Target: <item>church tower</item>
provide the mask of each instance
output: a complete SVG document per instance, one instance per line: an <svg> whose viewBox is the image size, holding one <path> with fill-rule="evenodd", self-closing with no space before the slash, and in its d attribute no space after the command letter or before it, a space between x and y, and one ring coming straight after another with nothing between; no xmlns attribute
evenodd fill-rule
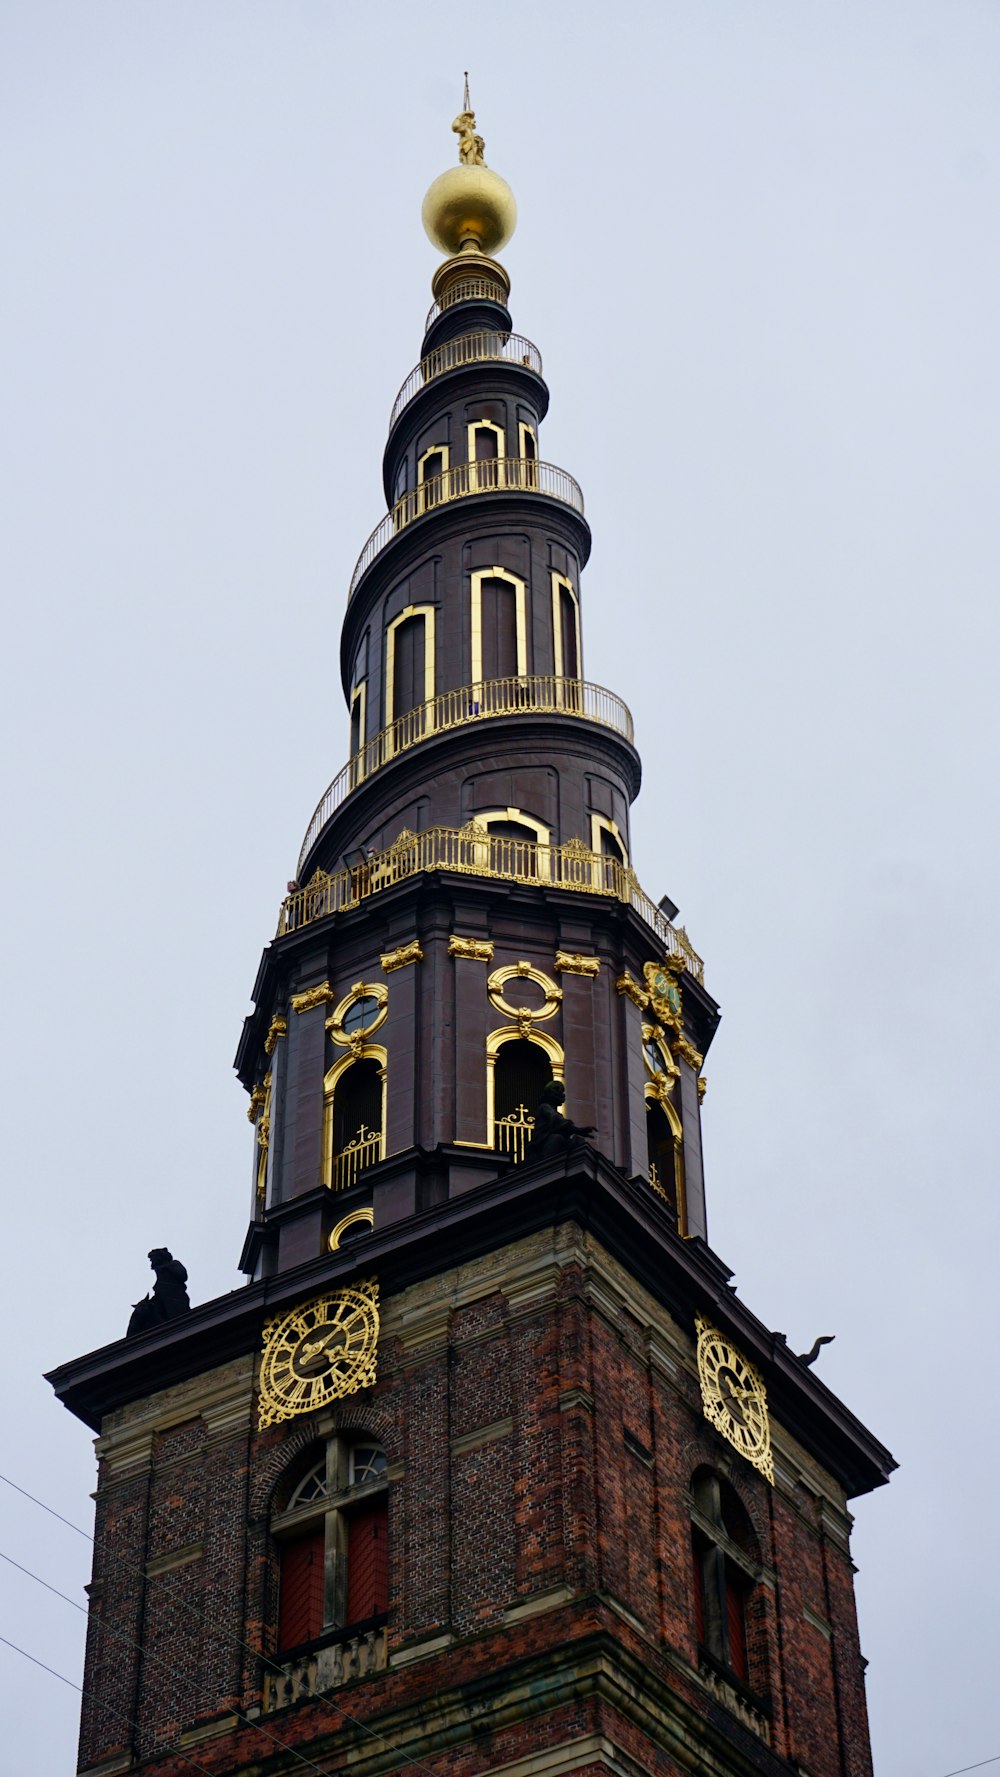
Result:
<svg viewBox="0 0 1000 1777"><path fill-rule="evenodd" d="M632 869L630 815L642 768L622 698L586 675L583 577L591 543L580 486L543 451L549 393L538 348L513 330L509 277L497 257L515 227L514 196L485 160L467 98L455 128L460 159L426 194L423 223L441 253L418 361L392 405L383 462L386 512L360 550L341 627L340 670L349 723L347 760L310 817L274 939L265 947L236 1060L253 1128L243 1290L188 1308L182 1266L156 1251L157 1286L124 1338L52 1374L58 1397L98 1434L99 1485L79 1770L85 1777L420 1772L438 1777L715 1773L722 1777L868 1777L871 1767L851 1568L849 1500L887 1481L893 1458L799 1358L740 1301L708 1239L700 1131L703 1062L719 1018L700 960L668 899L650 899Z"/></svg>

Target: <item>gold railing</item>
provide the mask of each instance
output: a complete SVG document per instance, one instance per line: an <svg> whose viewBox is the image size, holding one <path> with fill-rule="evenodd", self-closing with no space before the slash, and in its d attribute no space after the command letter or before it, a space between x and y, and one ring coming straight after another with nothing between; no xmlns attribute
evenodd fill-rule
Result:
<svg viewBox="0 0 1000 1777"><path fill-rule="evenodd" d="M380 1132L374 1132L363 1125L335 1158L333 1171L332 1188L336 1191L345 1190L354 1184L362 1172L382 1159L382 1140Z"/></svg>
<svg viewBox="0 0 1000 1777"><path fill-rule="evenodd" d="M470 276L460 279L450 286L440 299L431 305L425 323L425 333L440 314L458 302L484 300L495 302L506 309L509 293L498 278L474 277Z"/></svg>
<svg viewBox="0 0 1000 1777"><path fill-rule="evenodd" d="M446 341L426 354L404 381L393 404L389 425L390 431L408 402L423 388L442 375L470 364L493 362L513 363L529 369L538 375L542 376L542 360L538 349L531 341L515 334L493 331L478 331Z"/></svg>
<svg viewBox="0 0 1000 1777"><path fill-rule="evenodd" d="M370 853L363 863L333 873L317 870L307 885L290 894L282 904L277 933L279 937L337 913L353 909L364 900L414 875L439 870L612 897L632 907L668 952L683 955L685 967L700 983L704 979L704 965L681 929L674 928L639 885L634 872L617 859L591 851L576 838L563 845L549 845L492 834L472 821L462 828L435 827L417 834L404 830L387 850Z"/></svg>
<svg viewBox="0 0 1000 1777"><path fill-rule="evenodd" d="M579 680L546 675L494 679L447 691L406 713L374 737L355 753L326 790L308 824L295 875L299 876L312 845L332 815L354 789L393 758L436 733L494 717L535 713L568 714L608 727L633 743L632 716L623 701L606 688Z"/></svg>
<svg viewBox="0 0 1000 1777"><path fill-rule="evenodd" d="M494 1147L512 1156L516 1164L522 1163L525 1159L529 1142L535 1127L535 1119L522 1103L515 1111L502 1118L496 1118L494 1128Z"/></svg>
<svg viewBox="0 0 1000 1777"><path fill-rule="evenodd" d="M563 501L582 515L584 508L582 492L574 478L557 466L529 458L500 457L460 464L408 491L399 499L371 534L358 557L350 582L348 600L352 597L361 578L376 557L391 539L415 520L450 501L477 494L511 491L538 493Z"/></svg>

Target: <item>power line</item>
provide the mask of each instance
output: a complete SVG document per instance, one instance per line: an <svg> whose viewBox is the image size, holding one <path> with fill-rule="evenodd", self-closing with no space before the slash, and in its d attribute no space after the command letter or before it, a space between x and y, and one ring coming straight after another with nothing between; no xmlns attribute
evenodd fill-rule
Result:
<svg viewBox="0 0 1000 1777"><path fill-rule="evenodd" d="M995 1762L1000 1762L1000 1753L991 1757L973 1764L945 1774L945 1777L963 1777L964 1773L977 1770Z"/></svg>
<svg viewBox="0 0 1000 1777"><path fill-rule="evenodd" d="M0 1642L84 1697L92 1700L106 1713L124 1721L134 1729L138 1729L138 1723L132 1718L106 1704L88 1687L79 1685L4 1636L0 1635ZM202 1764L191 1758L174 1744L163 1749L164 1754L175 1754L193 1769L207 1777L214 1777Z"/></svg>
<svg viewBox="0 0 1000 1777"><path fill-rule="evenodd" d="M276 1661L239 1637L222 1636L206 1631L197 1608L182 1599L175 1599L175 1605L198 1617L203 1635L209 1640L224 1646L236 1646L258 1659L275 1673L285 1677L284 1668ZM329 1710L345 1722L377 1741L392 1752L396 1751L387 1736L351 1714L323 1693L313 1693L310 1700ZM0 1472L0 1480L41 1509L93 1545L94 1538L31 1492ZM425 1777L439 1777L427 1764L418 1758L405 1756L398 1760L400 1768L411 1767L415 1770L425 1773ZM130 1569L145 1580L145 1570L133 1563Z"/></svg>
<svg viewBox="0 0 1000 1777"><path fill-rule="evenodd" d="M143 1642L111 1627L107 1622L101 1624L102 1631L117 1641L135 1648L151 1666L156 1667L174 1677L184 1680L187 1675L167 1664L159 1655L151 1654ZM301 1764L321 1777L328 1777L314 1762L280 1739L257 1721L238 1710L232 1711L243 1724L261 1733L278 1748L291 1754ZM11 1566L84 1615L89 1615L85 1607L0 1550L0 1558Z"/></svg>

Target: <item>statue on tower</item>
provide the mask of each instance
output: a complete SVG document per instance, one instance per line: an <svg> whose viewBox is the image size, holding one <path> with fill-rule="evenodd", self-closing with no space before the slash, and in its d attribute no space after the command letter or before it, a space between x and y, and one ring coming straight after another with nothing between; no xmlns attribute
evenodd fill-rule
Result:
<svg viewBox="0 0 1000 1777"><path fill-rule="evenodd" d="M544 1087L535 1115L535 1126L525 1154L526 1162L562 1157L581 1146L583 1142L595 1133L595 1126L578 1126L562 1113L561 1109L566 1097L565 1087L561 1082L552 1080Z"/></svg>
<svg viewBox="0 0 1000 1777"><path fill-rule="evenodd" d="M186 1287L188 1273L182 1263L174 1259L168 1248L157 1248L150 1251L148 1256L156 1278L152 1293L147 1295L134 1305L125 1337L133 1336L163 1324L190 1311L191 1306Z"/></svg>
<svg viewBox="0 0 1000 1777"><path fill-rule="evenodd" d="M484 138L476 132L476 121L474 111L465 108L456 118L451 126L453 131L459 136L459 163L465 166L478 166L485 165L484 154Z"/></svg>

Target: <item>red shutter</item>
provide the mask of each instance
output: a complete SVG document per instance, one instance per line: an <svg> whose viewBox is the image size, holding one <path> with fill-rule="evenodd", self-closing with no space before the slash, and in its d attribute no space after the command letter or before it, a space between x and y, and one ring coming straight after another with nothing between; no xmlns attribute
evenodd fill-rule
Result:
<svg viewBox="0 0 1000 1777"><path fill-rule="evenodd" d="M741 1680L748 1683L747 1643L744 1590L727 1571L726 1578L726 1608L727 1618L728 1664Z"/></svg>
<svg viewBox="0 0 1000 1777"><path fill-rule="evenodd" d="M347 1624L361 1622L388 1609L388 1576L387 1505L384 1499L354 1514L348 1519L347 1578Z"/></svg>
<svg viewBox="0 0 1000 1777"><path fill-rule="evenodd" d="M316 1637L322 1632L324 1615L324 1530L320 1528L283 1544L281 1551L279 1626L279 1649L291 1648Z"/></svg>

